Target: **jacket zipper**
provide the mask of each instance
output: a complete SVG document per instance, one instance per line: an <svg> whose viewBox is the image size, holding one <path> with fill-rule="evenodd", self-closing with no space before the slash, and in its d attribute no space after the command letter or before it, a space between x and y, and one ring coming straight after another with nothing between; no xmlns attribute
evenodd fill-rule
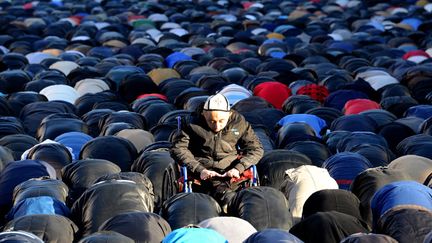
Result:
<svg viewBox="0 0 432 243"><path fill-rule="evenodd" d="M216 158L217 152L216 153L218 138L218 134L217 132L214 136L214 140L213 153L213 158Z"/></svg>

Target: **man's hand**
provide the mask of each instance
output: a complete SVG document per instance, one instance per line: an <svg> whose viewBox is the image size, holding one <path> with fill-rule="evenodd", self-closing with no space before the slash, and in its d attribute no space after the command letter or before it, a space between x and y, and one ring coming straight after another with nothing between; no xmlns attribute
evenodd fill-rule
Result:
<svg viewBox="0 0 432 243"><path fill-rule="evenodd" d="M200 173L200 178L203 180L211 179L211 178L216 176L221 177L222 177L222 175L214 171L209 170L205 169Z"/></svg>
<svg viewBox="0 0 432 243"><path fill-rule="evenodd" d="M236 169L234 168L226 172L226 176L234 178L240 178L240 172Z"/></svg>

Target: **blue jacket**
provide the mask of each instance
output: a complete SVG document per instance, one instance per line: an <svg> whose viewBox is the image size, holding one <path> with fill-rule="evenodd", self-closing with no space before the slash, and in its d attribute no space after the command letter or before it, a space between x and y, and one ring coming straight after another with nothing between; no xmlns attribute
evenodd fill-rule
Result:
<svg viewBox="0 0 432 243"><path fill-rule="evenodd" d="M314 130L317 137L321 138L321 133L323 129L327 127L327 125L325 121L319 117L315 115L309 114L289 114L291 115L286 115L286 116L279 120L278 125L283 126L290 123L297 122L302 122L306 123L311 126Z"/></svg>
<svg viewBox="0 0 432 243"><path fill-rule="evenodd" d="M426 186L414 181L398 181L386 185L376 192L373 197L371 203L371 207L373 215L373 223L376 224L381 217L387 212L392 209L399 206L415 206L424 208L428 210L432 210L432 189Z"/></svg>
<svg viewBox="0 0 432 243"><path fill-rule="evenodd" d="M204 228L181 228L173 231L165 237L162 243L198 243L202 242L213 243L227 243L228 241L221 235L217 232L213 230Z"/></svg>
<svg viewBox="0 0 432 243"><path fill-rule="evenodd" d="M18 202L10 211L7 216L7 218L9 221L22 216L40 214L49 214L53 215L54 214L61 215L67 217L69 216L70 212L69 208L62 202L57 199L53 198L49 196L41 196L28 198Z"/></svg>
<svg viewBox="0 0 432 243"><path fill-rule="evenodd" d="M84 133L80 132L68 132L63 134L56 137L55 141L62 144L72 150L73 158L74 156L73 160L77 160L79 157L80 152L85 143L86 143L92 139L92 137Z"/></svg>

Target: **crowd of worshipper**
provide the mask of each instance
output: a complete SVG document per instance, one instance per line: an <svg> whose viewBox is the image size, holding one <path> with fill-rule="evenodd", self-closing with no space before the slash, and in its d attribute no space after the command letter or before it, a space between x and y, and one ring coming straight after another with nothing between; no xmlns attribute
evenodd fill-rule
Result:
<svg viewBox="0 0 432 243"><path fill-rule="evenodd" d="M0 242L111 243L155 242L310 242L314 243L389 242L432 243L432 1L426 0L155 0L104 0L88 1L66 0L7 0L0 3ZM251 126L263 149L263 155L256 164L257 185L250 185L235 192L224 207L210 194L203 192L185 192L180 181L182 166L171 156L173 139L179 132L179 121L186 121L201 109L208 98L221 93L229 103L229 109L241 115Z"/></svg>

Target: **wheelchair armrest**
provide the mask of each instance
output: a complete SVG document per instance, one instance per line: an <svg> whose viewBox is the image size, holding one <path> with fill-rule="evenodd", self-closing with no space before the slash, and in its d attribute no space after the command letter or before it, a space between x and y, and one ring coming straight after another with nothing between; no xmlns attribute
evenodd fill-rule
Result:
<svg viewBox="0 0 432 243"><path fill-rule="evenodd" d="M251 186L258 186L258 177L257 170L255 165L253 165L246 170L240 175L240 178L232 178L230 182L233 183L237 183L249 180Z"/></svg>

